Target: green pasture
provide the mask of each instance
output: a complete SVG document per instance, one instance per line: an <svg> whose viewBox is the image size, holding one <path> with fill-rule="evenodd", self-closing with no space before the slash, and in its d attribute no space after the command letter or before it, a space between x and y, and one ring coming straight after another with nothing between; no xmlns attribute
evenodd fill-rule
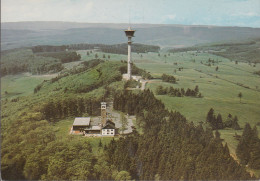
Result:
<svg viewBox="0 0 260 181"><path fill-rule="evenodd" d="M1 99L12 98L20 96L26 96L32 94L33 94L34 90L35 87L39 84L45 80L48 80L54 77L56 75L42 75L37 76L26 74L20 74L18 75L9 75L1 78Z"/></svg>

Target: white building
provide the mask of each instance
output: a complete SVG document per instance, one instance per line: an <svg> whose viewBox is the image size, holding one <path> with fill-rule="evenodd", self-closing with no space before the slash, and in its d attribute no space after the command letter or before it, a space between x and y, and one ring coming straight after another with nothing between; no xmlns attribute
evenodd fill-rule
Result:
<svg viewBox="0 0 260 181"><path fill-rule="evenodd" d="M103 135L101 136L114 136L116 133L115 123L111 121L108 120L105 125L106 126L103 126L101 134Z"/></svg>

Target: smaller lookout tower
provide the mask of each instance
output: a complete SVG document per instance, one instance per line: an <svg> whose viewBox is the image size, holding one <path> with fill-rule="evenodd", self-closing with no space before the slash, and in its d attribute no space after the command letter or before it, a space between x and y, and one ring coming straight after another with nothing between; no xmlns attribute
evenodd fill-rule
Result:
<svg viewBox="0 0 260 181"><path fill-rule="evenodd" d="M106 102L101 102L101 122L103 127L106 123L107 116L106 115Z"/></svg>
<svg viewBox="0 0 260 181"><path fill-rule="evenodd" d="M132 37L134 37L135 30L132 30L130 26L126 31L125 29L125 34L128 38L128 61L127 76L127 80L128 80L132 79L131 68L131 62L132 64L131 57L131 51Z"/></svg>

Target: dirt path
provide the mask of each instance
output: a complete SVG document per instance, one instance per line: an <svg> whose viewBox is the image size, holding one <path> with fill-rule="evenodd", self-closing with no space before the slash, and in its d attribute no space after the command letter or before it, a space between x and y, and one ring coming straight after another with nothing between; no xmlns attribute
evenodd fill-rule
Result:
<svg viewBox="0 0 260 181"><path fill-rule="evenodd" d="M50 74L46 74L34 75L28 72L24 73L23 74L23 75L28 77L43 78L51 78L59 76L58 75L58 73Z"/></svg>

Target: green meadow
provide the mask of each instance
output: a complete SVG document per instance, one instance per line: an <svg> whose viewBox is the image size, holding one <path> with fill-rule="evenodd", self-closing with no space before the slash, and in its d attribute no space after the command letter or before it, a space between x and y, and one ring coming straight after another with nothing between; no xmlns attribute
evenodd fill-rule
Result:
<svg viewBox="0 0 260 181"><path fill-rule="evenodd" d="M28 73L24 74L14 75L9 75L1 78L1 99L18 97L19 96L26 96L34 93L34 88L45 80L48 80L56 76L56 74L50 75L37 75L35 76Z"/></svg>

